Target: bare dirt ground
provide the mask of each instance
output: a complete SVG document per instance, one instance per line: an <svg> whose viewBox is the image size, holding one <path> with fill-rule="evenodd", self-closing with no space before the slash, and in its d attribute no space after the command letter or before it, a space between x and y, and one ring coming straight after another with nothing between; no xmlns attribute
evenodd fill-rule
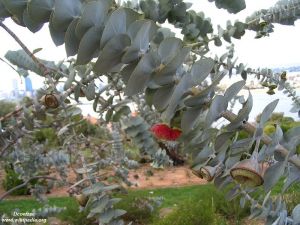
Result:
<svg viewBox="0 0 300 225"><path fill-rule="evenodd" d="M186 166L165 168L166 169L154 169L149 165L143 165L143 166L135 170L130 171L128 179L134 184L136 184L128 188L137 189L144 189L148 188L150 189L154 188L167 187L174 187L191 185L202 184L206 184L206 181L194 175L190 169ZM57 197L68 196L69 194L67 191L69 187L54 187L51 191L47 196L52 197ZM4 173L2 170L0 173L0 183L1 181L0 190L0 197L5 191L2 186L2 182L4 178ZM70 169L69 175L66 181L73 183L75 182L75 175ZM31 198L31 196L9 196L8 199L16 199Z"/></svg>
<svg viewBox="0 0 300 225"><path fill-rule="evenodd" d="M154 169L149 166L145 166L133 171L131 171L129 175L129 179L131 182L136 184L136 186L131 187L141 189L148 188L171 187L191 185L202 184L207 184L206 180L200 178L194 175L190 169L186 166L166 168L167 169ZM153 172L153 176L149 176L149 170Z"/></svg>

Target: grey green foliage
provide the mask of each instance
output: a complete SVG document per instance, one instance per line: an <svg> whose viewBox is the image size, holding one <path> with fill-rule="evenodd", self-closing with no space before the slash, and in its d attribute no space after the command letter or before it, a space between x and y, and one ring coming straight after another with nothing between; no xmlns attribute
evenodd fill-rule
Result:
<svg viewBox="0 0 300 225"><path fill-rule="evenodd" d="M232 0L234 1L226 0L211 0L214 1L217 8L220 8L225 9L230 13L237 13L241 11L246 8L246 5L245 0Z"/></svg>
<svg viewBox="0 0 300 225"><path fill-rule="evenodd" d="M151 164L152 167L157 168L162 168L172 165L172 161L167 154L165 150L159 149L155 154L153 157L153 162Z"/></svg>
<svg viewBox="0 0 300 225"><path fill-rule="evenodd" d="M186 3L180 0L175 2L169 1L158 1L148 0L146 1L141 1L140 6L141 10L145 13L146 18L156 21L160 23L164 23L167 19L169 23L171 23L182 28L182 33L185 37L185 39L190 40L194 40L200 36L204 38L208 33L212 32L212 26L208 18L204 18L204 14L197 14L194 10L186 11L189 7L188 3Z"/></svg>
<svg viewBox="0 0 300 225"><path fill-rule="evenodd" d="M119 209L114 209L113 205L121 200L122 199L114 198L110 198L107 192L111 191L119 187L115 185L113 185L107 186L102 183L98 182L99 183L95 183L89 187L88 187L83 190L83 194L89 198L89 199L84 209L85 210L89 210L88 218L96 217L100 220L102 224L124 224L124 222L117 217L119 217L126 213L126 211Z"/></svg>
<svg viewBox="0 0 300 225"><path fill-rule="evenodd" d="M134 7L142 10L138 12L131 8L119 6L110 1L103 0L91 1L67 0L15 1L1 0L0 5L0 17L4 18L12 16L19 25L25 26L35 33L44 23L49 22L50 35L57 46L65 43L67 56L77 55L76 60L70 60L70 66L58 72L63 64L52 67L56 71L51 77L58 75L57 82L62 76L66 78L64 87L66 91L74 87L74 95L77 102L82 93L89 100L94 100L94 108L102 114L106 112L106 121L117 121L121 119L122 127L127 135L132 138L143 154L147 154L158 159L152 164L157 167L168 162L165 152L159 149L149 130L149 126L142 117L128 117L129 109L127 104L139 94L143 93L147 103L161 113L161 119L174 126L181 126L183 133L179 140L183 143L185 152L190 154L193 159L194 169L201 169L204 165L213 168L215 183L220 189L233 181L229 174L231 168L251 153L254 138L257 144L254 151L260 151L258 162L270 161L273 157L277 162L268 168L264 176L264 186L267 193L285 172L288 176L284 188L288 188L293 182L299 182L298 169L290 163L292 157L299 161L299 156L295 153L299 140L299 127L294 128L283 134L280 128L276 128L276 132L272 137L271 143L260 146L259 142L263 134L262 127L276 106L276 100L268 105L262 115L260 124L255 127L254 136L238 140L238 133L246 124L253 104L251 92L246 101L241 102L242 106L236 117L232 119L230 124L220 129L214 127L214 123L228 112L228 105L244 86L248 75L254 74L262 82L273 83L290 96L295 103L294 112L300 109L299 98L293 89L280 74L275 74L269 69L252 70L241 63L237 66L233 46L229 46L228 51L220 57L210 58L205 55L209 52L208 44L211 40L219 47L222 43L221 38L230 43L232 38L240 39L248 28L258 32L257 37L266 35L272 31L272 22L291 24L298 16L298 1L284 1L272 9L260 11L253 16L254 22L248 20L244 23L238 21L233 24L229 21L225 29L218 27L217 34L213 34L213 30L209 19L202 13L197 13L192 10L187 11L190 5L179 0L143 1ZM250 195L255 191L236 184L228 195L229 200L240 194L251 203L251 213L253 218L262 214L267 218L267 224L283 224L293 218L297 221L296 213L289 217L283 199L271 200L267 197L263 200L253 200ZM119 200L109 198L106 194L117 186L107 186L100 182L83 190L83 194L90 196L91 216L97 216L102 223L123 224L118 218L126 212L111 207ZM18 166L16 170L25 176L36 170L44 162L59 167L68 163L67 157L63 151L56 155L49 154L44 158L38 158L43 150L40 146L35 149L36 156L29 152L37 164L30 165L22 151L18 149L12 152L12 158L21 160L27 167ZM6 139L16 139L36 128L38 124L34 119L33 111L24 109L21 126L14 130L7 130L1 136L4 147L7 143ZM25 70L30 70L41 75L40 70L24 52L8 52L7 60ZM244 79L232 85L224 93L220 93L218 84L228 73L230 77L234 70ZM215 1L217 7L224 8L234 13L245 8L244 1ZM172 36L171 32L162 29L156 24L167 21L179 28L184 36L183 41ZM95 79L102 76L109 78L109 86L115 90L114 95L108 91L108 97L103 97L102 93L109 88L98 88ZM47 110L61 120L74 114L63 108L63 103L60 109ZM64 123L59 130L60 138L68 137L73 141L76 135L72 136L70 127ZM289 155L283 158L278 151L278 143L289 150ZM129 172L125 169L119 168L115 171L124 177ZM41 194L43 189L37 186L34 193ZM120 144L119 134L115 134L115 139ZM53 87L46 90L51 92L56 91ZM291 14L292 3L295 9ZM125 92L126 100L121 98ZM41 61L50 67L46 61ZM115 145L116 150L121 145ZM120 98L118 103L116 97Z"/></svg>
<svg viewBox="0 0 300 225"><path fill-rule="evenodd" d="M256 37L258 38L269 35L269 33L273 32L273 27L272 23L276 23L284 25L294 25L295 20L299 19L300 13L300 2L297 0L280 0L272 7L254 12L252 15L246 18L246 22L248 25L249 29L256 31L257 33Z"/></svg>
<svg viewBox="0 0 300 225"><path fill-rule="evenodd" d="M123 117L121 120L122 130L123 128L125 132L133 141L139 148L141 152L142 155L148 155L152 157L155 155L157 150L158 150L158 146L156 142L155 142L151 133L150 132L150 127L147 123L142 117L138 116L136 117Z"/></svg>
<svg viewBox="0 0 300 225"><path fill-rule="evenodd" d="M13 64L18 66L20 68L31 71L37 74L41 74L41 72L39 68L33 61L23 50L18 50L20 51L8 51L5 56L5 58Z"/></svg>
<svg viewBox="0 0 300 225"><path fill-rule="evenodd" d="M114 161L119 162L125 157L124 148L121 135L120 132L120 124L116 122L115 122L113 123L112 124L112 135L111 133L112 139L112 158L114 158Z"/></svg>

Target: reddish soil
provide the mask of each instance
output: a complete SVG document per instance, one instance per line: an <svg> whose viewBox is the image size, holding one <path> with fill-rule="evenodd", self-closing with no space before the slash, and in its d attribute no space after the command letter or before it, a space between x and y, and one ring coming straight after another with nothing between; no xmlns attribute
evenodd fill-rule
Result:
<svg viewBox="0 0 300 225"><path fill-rule="evenodd" d="M200 184L204 184L207 183L206 180L201 179L193 174L189 168L184 166L167 168L165 169L154 169L149 166L145 166L133 171L131 171L129 175L129 180L137 185L131 188L142 188L140 189L149 188L168 187L181 186ZM151 170L153 172L153 176L147 175L147 171Z"/></svg>
<svg viewBox="0 0 300 225"><path fill-rule="evenodd" d="M134 185L129 188L136 189L140 189L166 187L186 186L188 185L205 184L206 181L195 176L189 168L185 166L178 167L174 167L162 169L153 169L150 165L146 165L134 170L130 171L129 175L129 179ZM55 197L68 196L69 194L67 191L68 187L65 186L61 187L56 187L52 189L50 194L46 195L50 197ZM74 184L76 178L75 173L70 170L69 175L67 181ZM8 198L10 199L27 198L31 198L31 196L9 196ZM3 171L0 171L0 183L2 183L4 176ZM0 196L5 192L1 184L0 184ZM153 175L149 174L152 172Z"/></svg>

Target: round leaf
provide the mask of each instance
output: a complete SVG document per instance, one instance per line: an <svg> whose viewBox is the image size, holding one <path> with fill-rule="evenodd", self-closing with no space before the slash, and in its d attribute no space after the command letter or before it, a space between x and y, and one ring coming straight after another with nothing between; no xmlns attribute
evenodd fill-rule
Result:
<svg viewBox="0 0 300 225"><path fill-rule="evenodd" d="M32 1L28 1L27 8L28 14L30 18L31 19L36 22L39 23L44 23L49 21L51 13L53 9L54 5L54 0L30 0Z"/></svg>
<svg viewBox="0 0 300 225"><path fill-rule="evenodd" d="M130 44L130 38L125 34L120 34L115 36L110 40L107 43L100 53L98 59L95 64L94 67L94 71L101 73L109 72L116 66L121 63L121 59L127 46L131 45Z"/></svg>
<svg viewBox="0 0 300 225"><path fill-rule="evenodd" d="M87 63L92 59L99 48L99 43L101 36L101 30L95 27L91 27L84 35L81 40L79 46L77 58L76 63L78 65L83 65Z"/></svg>
<svg viewBox="0 0 300 225"><path fill-rule="evenodd" d="M68 57L71 56L73 56L77 54L79 47L80 40L76 37L75 33L75 29L79 19L77 18L73 20L68 27L66 32L65 37L64 39L66 52Z"/></svg>
<svg viewBox="0 0 300 225"><path fill-rule="evenodd" d="M80 40L86 32L92 27L95 26L99 29L101 27L104 21L107 16L108 10L110 6L111 1L109 0L99 0L95 1L91 1L87 2L84 6L83 11L75 30L76 34L76 35Z"/></svg>
<svg viewBox="0 0 300 225"><path fill-rule="evenodd" d="M130 77L128 81L127 88L126 86L125 93L126 95L131 96L138 93L143 90L146 86L146 85L150 78L150 76L156 67L158 66L157 55L155 52L148 52L150 53L146 53L140 61Z"/></svg>

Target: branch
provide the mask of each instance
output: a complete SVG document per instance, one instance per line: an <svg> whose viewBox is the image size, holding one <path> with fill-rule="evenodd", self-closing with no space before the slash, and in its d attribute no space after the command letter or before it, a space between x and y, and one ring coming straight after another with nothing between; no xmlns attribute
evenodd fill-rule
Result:
<svg viewBox="0 0 300 225"><path fill-rule="evenodd" d="M40 62L40 60L35 57L35 56L26 46L17 36L17 35L4 24L2 23L4 22L0 21L0 27L1 27L17 42L22 48L32 59L37 65L41 70L44 75L44 76L48 75L50 71L44 64Z"/></svg>
<svg viewBox="0 0 300 225"><path fill-rule="evenodd" d="M37 65L40 69L45 77L46 76L50 73L50 71L44 64L40 62L40 60L35 57L35 56L26 46L17 36L12 30L10 30L0 19L0 27L1 27L14 39L31 58ZM19 113L24 109L22 108L21 108L9 113L4 116L0 118L0 122L9 118L14 115L18 114ZM29 103L31 104L26 105L26 107L33 105L33 103Z"/></svg>
<svg viewBox="0 0 300 225"><path fill-rule="evenodd" d="M300 101L299 97L298 97L294 87L290 86L291 85L287 82L284 82L283 85L283 89L287 91L286 95L292 99L292 101L300 107ZM250 68L251 70L252 71L246 73L249 74L253 74L257 76L259 78L259 76L269 79L277 85L281 84L280 83L280 76L277 80L276 77L272 74L264 74L259 71L254 71L254 70ZM235 69L236 71L240 71L239 70L238 66L234 66L231 68L230 67L228 64L221 62L217 61L215 62L225 67L226 69ZM244 70L246 70L245 67ZM257 79L259 80L261 79Z"/></svg>
<svg viewBox="0 0 300 225"><path fill-rule="evenodd" d="M23 111L23 107L19 108L1 117L0 118L0 122L1 122L10 118L10 117L18 115L19 113ZM31 106L32 105L34 104L31 102L25 105L26 108Z"/></svg>
<svg viewBox="0 0 300 225"><path fill-rule="evenodd" d="M73 189L77 186L86 181L90 179L87 177L85 178L84 178L73 184L68 188L67 192L70 193L72 189ZM102 174L98 175L98 177L103 176L108 174L108 172L103 172Z"/></svg>
<svg viewBox="0 0 300 225"><path fill-rule="evenodd" d="M243 129L250 134L254 134L256 129L254 126L247 122L244 122L242 126ZM228 120L228 121L233 122L237 116L233 113L229 111L226 111L222 113L221 116ZM286 157L288 156L290 152L286 148L279 144L276 148L275 151L279 152L282 156ZM289 162L293 164L297 167L300 168L300 159L294 157L290 157L288 160ZM269 145L272 143L272 139L268 136L267 135L263 135L261 139L261 140L264 144Z"/></svg>
<svg viewBox="0 0 300 225"><path fill-rule="evenodd" d="M49 68L44 64L37 58L35 56L26 46L17 36L17 35L4 24L3 23L1 19L0 22L0 26L19 44L28 56L35 62L42 72L43 74L43 76L47 77L52 70L61 74L62 72L58 70L56 70ZM7 114L4 116L0 118L0 122L5 120L19 113L23 110L23 107L12 112ZM74 90L74 87L71 87L70 89L65 92L64 96L70 95ZM26 107L29 107L33 105L33 103L29 103L31 104L26 105ZM93 76L88 80L92 80L94 78Z"/></svg>
<svg viewBox="0 0 300 225"><path fill-rule="evenodd" d="M10 142L4 147L3 148L2 150L1 148L0 154L0 158L2 158L7 149L8 149L15 144L16 144L17 140L17 139Z"/></svg>
<svg viewBox="0 0 300 225"><path fill-rule="evenodd" d="M7 196L13 192L14 191L21 188L26 186L30 181L37 179L45 179L56 180L58 179L54 177L44 176L36 176L34 177L33 177L29 179L25 182L11 189L0 196L0 202Z"/></svg>
<svg viewBox="0 0 300 225"><path fill-rule="evenodd" d="M3 59L1 57L0 60L6 64L16 72L19 74L19 72L10 64Z"/></svg>

